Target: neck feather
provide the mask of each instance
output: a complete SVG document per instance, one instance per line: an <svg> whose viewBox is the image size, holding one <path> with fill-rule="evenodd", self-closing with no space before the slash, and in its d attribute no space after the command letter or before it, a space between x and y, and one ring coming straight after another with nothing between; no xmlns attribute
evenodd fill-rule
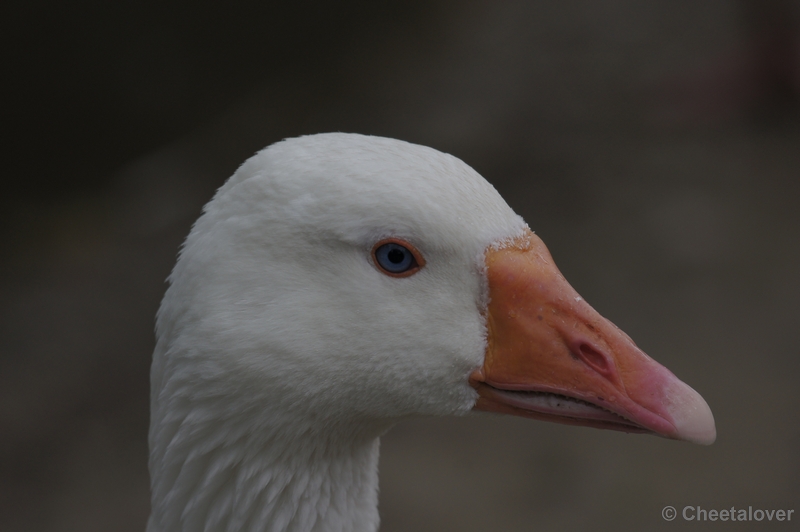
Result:
<svg viewBox="0 0 800 532"><path fill-rule="evenodd" d="M376 531L379 523L377 507L379 438L381 430L361 425L320 429L312 425L254 423L255 419L264 419L264 415L248 416L246 412L233 416L210 415L195 403L189 414L179 417L161 418L156 408L151 429L151 458L152 511L146 532L242 531L263 532L304 531Z"/></svg>

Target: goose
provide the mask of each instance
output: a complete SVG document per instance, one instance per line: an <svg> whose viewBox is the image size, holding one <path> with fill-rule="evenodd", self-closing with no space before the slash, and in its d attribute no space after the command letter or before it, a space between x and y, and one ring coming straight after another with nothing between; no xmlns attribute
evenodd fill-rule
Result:
<svg viewBox="0 0 800 532"><path fill-rule="evenodd" d="M544 244L486 180L461 160L430 148L392 139L344 133L328 133L283 140L262 150L241 165L204 208L182 247L156 318L156 341L151 370L150 467L152 506L147 532L200 531L377 531L379 438L396 423L417 416L463 415L476 410L709 444L717 437L713 416L703 397L637 348L629 337L589 306L563 278Z"/></svg>

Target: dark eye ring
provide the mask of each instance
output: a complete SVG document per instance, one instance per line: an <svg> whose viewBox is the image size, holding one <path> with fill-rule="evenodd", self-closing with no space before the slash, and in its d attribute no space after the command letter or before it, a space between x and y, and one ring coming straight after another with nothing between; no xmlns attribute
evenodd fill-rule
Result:
<svg viewBox="0 0 800 532"><path fill-rule="evenodd" d="M404 240L396 238L388 238L378 242L373 246L372 253L373 260L377 268L384 274L394 277L406 277L414 274L426 264L422 256L414 246Z"/></svg>

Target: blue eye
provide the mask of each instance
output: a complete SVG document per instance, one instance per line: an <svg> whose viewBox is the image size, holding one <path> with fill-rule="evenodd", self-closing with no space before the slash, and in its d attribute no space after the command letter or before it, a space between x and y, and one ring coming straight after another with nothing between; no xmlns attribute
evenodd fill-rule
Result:
<svg viewBox="0 0 800 532"><path fill-rule="evenodd" d="M379 242L373 249L373 254L375 263L383 272L393 276L399 276L403 277L415 273L424 263L416 250L409 244L392 239L391 240ZM416 259L419 255L420 260Z"/></svg>

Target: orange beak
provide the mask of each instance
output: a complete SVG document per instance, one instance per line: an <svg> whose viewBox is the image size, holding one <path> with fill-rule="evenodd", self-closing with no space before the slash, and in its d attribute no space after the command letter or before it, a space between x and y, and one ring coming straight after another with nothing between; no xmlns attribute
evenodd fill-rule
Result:
<svg viewBox="0 0 800 532"><path fill-rule="evenodd" d="M474 409L497 412L562 423L657 435L709 445L717 438L713 416L707 404L700 395L639 349L629 337L585 302L569 284L558 269L542 240L528 230L522 237L499 249L490 248L486 253L487 276L490 301L487 310L488 344L483 367L472 373L470 382L480 395Z"/></svg>

